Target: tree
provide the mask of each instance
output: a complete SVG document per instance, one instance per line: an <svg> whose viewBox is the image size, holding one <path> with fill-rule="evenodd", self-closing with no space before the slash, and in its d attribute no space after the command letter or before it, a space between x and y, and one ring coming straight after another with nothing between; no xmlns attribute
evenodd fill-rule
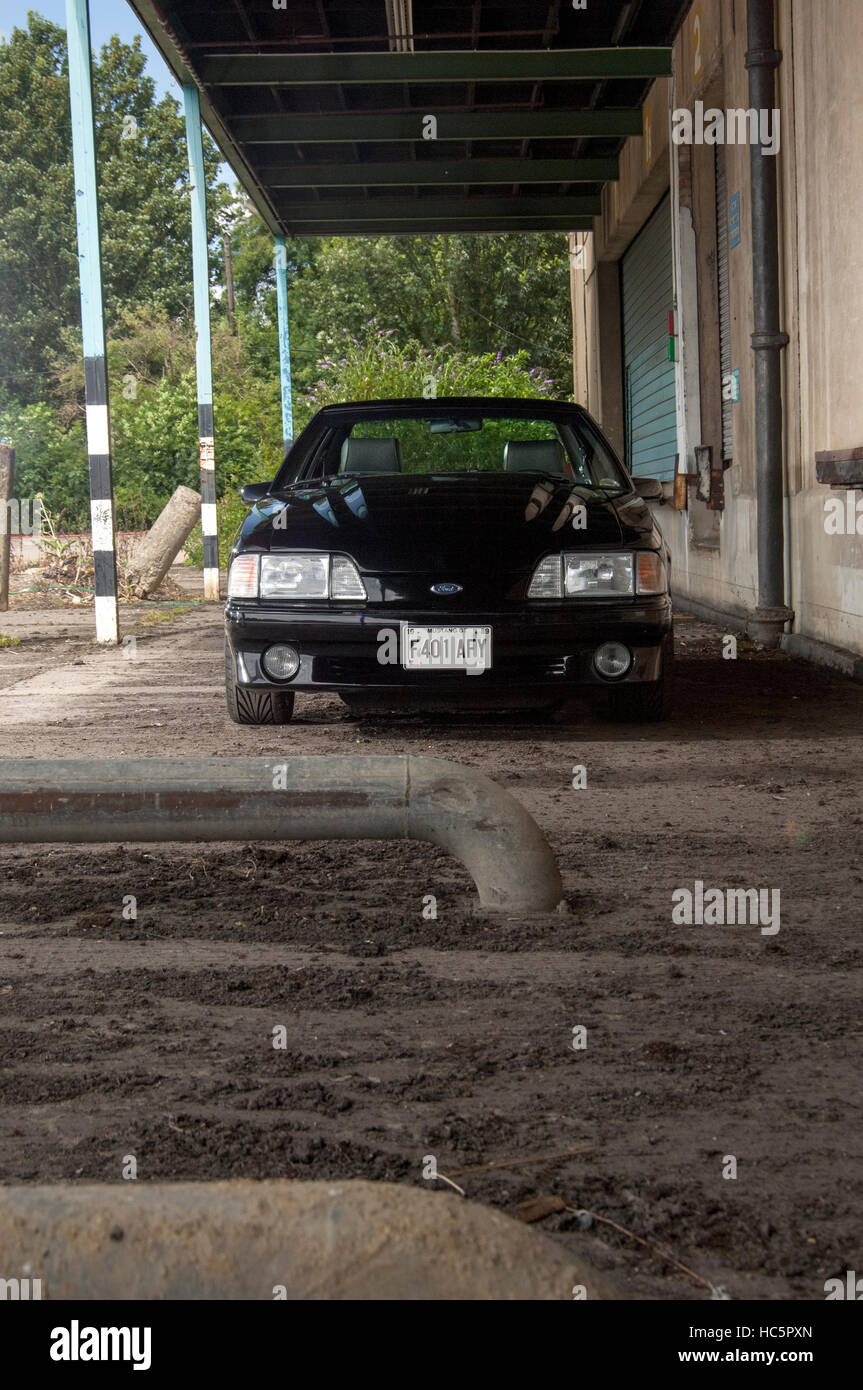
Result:
<svg viewBox="0 0 863 1390"><path fill-rule="evenodd" d="M4 337L3 385L10 394L27 403L45 397L50 361L64 330L79 324L78 275L66 43L65 30L30 12L27 30L16 28L0 47L0 313ZM191 262L187 156L183 118L178 103L169 95L156 102L154 82L143 73L146 61L137 39L129 46L113 36L94 64L93 75L105 307L109 326L129 306L155 304L172 314L181 313L191 301ZM205 133L205 158L212 217L226 192L215 192L220 155Z"/></svg>
<svg viewBox="0 0 863 1390"><path fill-rule="evenodd" d="M307 393L326 354L342 350L341 331L363 342L377 329L392 330L398 343L414 342L433 351L449 345L471 354L498 353L509 356L522 350L568 394L572 371L568 249L565 235L484 235L290 239L286 243L292 367L297 394ZM254 214L233 232L234 274L241 338L250 368L265 375L278 375L277 319L272 237Z"/></svg>
<svg viewBox="0 0 863 1390"><path fill-rule="evenodd" d="M110 390L115 494L120 512L135 517L137 525L150 525L178 484L199 487L194 324L191 314L173 318L157 306L125 312L107 337L107 364ZM64 524L88 525L87 462L82 409L83 361L72 331L66 333L63 353L57 356L56 407L30 406L0 413L0 432L24 444L18 476L26 495L42 491L51 512L66 512ZM223 319L215 318L212 337L217 483L219 491L234 491L242 483L274 475L282 456L278 377L251 374L241 344Z"/></svg>
<svg viewBox="0 0 863 1390"><path fill-rule="evenodd" d="M333 238L322 243L312 265L301 272L292 299L292 311L312 328L323 348L332 352L339 348L339 332L344 327L352 337L363 338L372 319L378 328L393 329L398 342L416 341L431 351L449 344L470 354L527 352L545 374L559 380L566 392L571 378L571 324L569 312L569 273L567 240L563 234L454 234L418 237Z"/></svg>
<svg viewBox="0 0 863 1390"><path fill-rule="evenodd" d="M279 362L276 290L273 237L256 214L252 213L235 227L232 238L234 274L239 334L248 368L256 374L279 381ZM286 239L286 271L288 287L292 368L296 389L301 392L310 385L323 350L315 335L319 325L319 318L311 297L300 299L296 291L301 275L314 277L317 253L321 243L313 238Z"/></svg>

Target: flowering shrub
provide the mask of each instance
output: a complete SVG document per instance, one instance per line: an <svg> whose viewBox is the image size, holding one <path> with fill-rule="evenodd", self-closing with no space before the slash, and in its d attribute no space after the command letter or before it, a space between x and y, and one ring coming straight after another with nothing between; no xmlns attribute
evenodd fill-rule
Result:
<svg viewBox="0 0 863 1390"><path fill-rule="evenodd" d="M343 332L341 354L323 359L319 364L320 377L306 396L300 398L298 413L304 423L321 406L361 400L413 397L480 396L511 396L521 398L572 399L558 390L558 383L529 365L529 355L525 350L505 357L502 352L470 356L446 346L430 351L414 340L401 346L393 341L390 330L375 330L375 320L370 321L371 335L363 342Z"/></svg>

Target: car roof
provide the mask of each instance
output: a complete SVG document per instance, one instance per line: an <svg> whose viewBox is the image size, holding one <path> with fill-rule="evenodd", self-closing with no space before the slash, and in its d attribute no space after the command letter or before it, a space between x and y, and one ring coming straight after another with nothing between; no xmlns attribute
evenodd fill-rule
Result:
<svg viewBox="0 0 863 1390"><path fill-rule="evenodd" d="M317 414L326 416L344 414L355 414L360 411L381 412L393 409L415 410L426 414L436 412L445 413L461 409L499 412L503 409L530 413L538 411L544 414L567 412L582 413L583 408L573 403L539 397L507 397L454 396L430 398L421 397L376 399L340 403L321 407Z"/></svg>

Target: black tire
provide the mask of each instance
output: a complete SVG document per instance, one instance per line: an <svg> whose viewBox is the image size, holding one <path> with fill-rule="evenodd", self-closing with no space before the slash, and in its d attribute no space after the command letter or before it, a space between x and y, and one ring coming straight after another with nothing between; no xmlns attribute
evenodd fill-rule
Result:
<svg viewBox="0 0 863 1390"><path fill-rule="evenodd" d="M237 683L235 660L226 639L225 646L225 673L227 710L231 721L241 725L281 725L289 723L292 717L295 697L293 692L274 689L256 689L242 686Z"/></svg>
<svg viewBox="0 0 863 1390"><path fill-rule="evenodd" d="M609 692L609 715L616 722L646 723L663 721L669 718L673 708L674 686L674 648L672 635L663 645L662 672L659 681L622 686Z"/></svg>

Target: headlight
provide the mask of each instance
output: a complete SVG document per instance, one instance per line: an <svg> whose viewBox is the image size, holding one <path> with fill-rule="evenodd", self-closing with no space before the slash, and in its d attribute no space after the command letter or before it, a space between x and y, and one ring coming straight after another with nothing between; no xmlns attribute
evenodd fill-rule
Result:
<svg viewBox="0 0 863 1390"><path fill-rule="evenodd" d="M288 554L261 557L260 582L260 598L341 599L366 600L367 594L363 581L353 561L343 556ZM244 593L235 595L241 597L256 596Z"/></svg>
<svg viewBox="0 0 863 1390"><path fill-rule="evenodd" d="M545 557L535 569L528 591L528 598L562 598L631 596L635 594L660 594L666 591L665 567L661 556L653 552L611 552L602 554L575 552Z"/></svg>
<svg viewBox="0 0 863 1390"><path fill-rule="evenodd" d="M564 554L564 593L566 597L629 595L633 594L633 553L603 554Z"/></svg>
<svg viewBox="0 0 863 1390"><path fill-rule="evenodd" d="M287 597L325 599L329 597L329 578L330 556L289 554L264 556L261 561L260 597L264 598Z"/></svg>

